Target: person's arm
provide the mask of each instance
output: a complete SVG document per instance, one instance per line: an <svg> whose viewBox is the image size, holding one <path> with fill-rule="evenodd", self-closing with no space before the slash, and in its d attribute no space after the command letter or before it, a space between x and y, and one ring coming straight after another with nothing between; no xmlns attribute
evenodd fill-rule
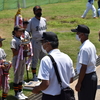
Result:
<svg viewBox="0 0 100 100"><path fill-rule="evenodd" d="M10 49L11 48L13 55L14 56L18 55L19 51L20 50L15 49L17 48L16 45L16 40L13 39L10 44L11 45Z"/></svg>
<svg viewBox="0 0 100 100"><path fill-rule="evenodd" d="M11 48L13 55L14 56L18 55L19 51L13 48Z"/></svg>
<svg viewBox="0 0 100 100"><path fill-rule="evenodd" d="M76 91L80 91L82 81L83 81L86 71L87 67L87 65L82 64L82 66L79 74L79 78L75 88Z"/></svg>
<svg viewBox="0 0 100 100"><path fill-rule="evenodd" d="M100 31L98 32L99 40L100 42Z"/></svg>
<svg viewBox="0 0 100 100"><path fill-rule="evenodd" d="M73 81L73 79L75 75L75 68L74 70L72 59L71 61L71 76L70 83L74 82Z"/></svg>
<svg viewBox="0 0 100 100"><path fill-rule="evenodd" d="M26 30L29 34L31 37L32 30L31 32L32 23L31 25L32 21L31 23L32 20L30 18L29 24L27 26Z"/></svg>
<svg viewBox="0 0 100 100"><path fill-rule="evenodd" d="M73 76L70 80L70 83L74 82L73 81Z"/></svg>
<svg viewBox="0 0 100 100"><path fill-rule="evenodd" d="M40 93L40 91L45 90L49 85L49 81L47 80L42 80L42 83L38 86L37 86L32 90L32 94L33 93L37 94Z"/></svg>

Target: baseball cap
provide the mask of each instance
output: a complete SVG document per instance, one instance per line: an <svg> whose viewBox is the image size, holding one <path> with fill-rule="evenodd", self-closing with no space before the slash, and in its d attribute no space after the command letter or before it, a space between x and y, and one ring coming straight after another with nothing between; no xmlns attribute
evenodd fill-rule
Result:
<svg viewBox="0 0 100 100"><path fill-rule="evenodd" d="M23 24L29 24L29 21L25 20L24 19Z"/></svg>
<svg viewBox="0 0 100 100"><path fill-rule="evenodd" d="M0 38L0 42L4 40L5 40L5 38L1 38L1 35Z"/></svg>
<svg viewBox="0 0 100 100"><path fill-rule="evenodd" d="M41 7L37 5L37 7L36 5L33 9L34 12L38 10L42 10L42 8Z"/></svg>
<svg viewBox="0 0 100 100"><path fill-rule="evenodd" d="M43 36L41 40L49 41L50 42L57 42L58 40L58 38L56 34L52 32L43 32Z"/></svg>
<svg viewBox="0 0 100 100"><path fill-rule="evenodd" d="M90 29L85 25L79 25L75 28L77 29L71 29L72 32L80 32L89 34L90 33Z"/></svg>
<svg viewBox="0 0 100 100"><path fill-rule="evenodd" d="M26 29L19 27L21 26L15 26L14 29L14 31L24 31Z"/></svg>

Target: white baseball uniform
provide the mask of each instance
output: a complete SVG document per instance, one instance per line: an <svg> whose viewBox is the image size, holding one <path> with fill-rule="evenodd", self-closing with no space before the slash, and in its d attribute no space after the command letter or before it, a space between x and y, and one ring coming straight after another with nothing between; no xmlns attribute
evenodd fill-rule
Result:
<svg viewBox="0 0 100 100"><path fill-rule="evenodd" d="M17 70L15 74L14 75L14 83L18 84L18 83L23 81L24 70L25 66L25 59L22 60L20 59L19 65ZM11 48L18 50L20 49L20 47L21 39L18 38L14 36L11 42ZM14 56L12 60L12 64L14 68L15 71L15 68L17 60L18 55L16 56Z"/></svg>
<svg viewBox="0 0 100 100"><path fill-rule="evenodd" d="M6 59L6 55L5 51L1 48L0 49L0 60L2 60Z"/></svg>
<svg viewBox="0 0 100 100"><path fill-rule="evenodd" d="M8 93L9 88L9 84L6 85L7 87L6 86L7 90L3 89L5 88L5 75L4 74L0 76L1 78L1 85L0 89L1 87L4 93ZM5 49L0 48L0 60L6 60L6 54L4 50ZM3 69L2 71L4 71ZM0 65L1 65L1 64L0 63ZM0 74L1 74L1 73L0 72Z"/></svg>
<svg viewBox="0 0 100 100"><path fill-rule="evenodd" d="M34 56L33 54L32 64L32 68L36 68L36 66L39 58L41 61L41 58L45 56L45 55L41 48L41 44L39 40L38 39L42 37L43 32L45 32L47 28L46 21L46 19L42 17L41 17L39 21L36 17L32 17L34 18L30 19L28 26L26 30L27 31L30 33L31 33L32 37L32 42L33 52Z"/></svg>
<svg viewBox="0 0 100 100"><path fill-rule="evenodd" d="M86 15L90 9L91 9L93 13L93 17L96 17L96 9L93 4L94 2L94 0L88 0L87 4L86 5L87 8L86 9L81 17L84 18L86 17Z"/></svg>

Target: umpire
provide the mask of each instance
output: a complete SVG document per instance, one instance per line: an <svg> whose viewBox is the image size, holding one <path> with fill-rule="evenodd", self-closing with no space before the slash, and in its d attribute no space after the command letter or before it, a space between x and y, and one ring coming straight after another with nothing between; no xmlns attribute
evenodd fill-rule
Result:
<svg viewBox="0 0 100 100"><path fill-rule="evenodd" d="M73 63L70 57L66 54L62 52L58 49L59 42L58 38L56 34L52 32L43 32L42 43L42 47L43 51L45 51L49 54L47 55L51 55L54 59L57 64L57 68L62 82L62 87L64 88L69 86L72 81L73 83L73 78L75 75L74 69L73 67ZM46 56L42 58L40 65L38 76L39 79L41 79L41 84L38 86L34 87L33 91L32 92L36 94L40 92L41 91L43 92L42 99L43 100L60 100L61 87L59 83L58 82L57 77L55 72L54 67L51 60L48 56Z"/></svg>
<svg viewBox="0 0 100 100"><path fill-rule="evenodd" d="M90 29L87 26L83 25L78 25L76 29L71 29L72 32L76 32L76 36L77 38L82 44L80 48L80 50L78 54L77 63L77 73L79 74L79 78L75 88L76 90L77 92L78 90L78 100L95 100L95 98L97 87L97 82L96 67L96 61L97 57L96 53L96 49L93 43L92 44L88 38L90 33Z"/></svg>

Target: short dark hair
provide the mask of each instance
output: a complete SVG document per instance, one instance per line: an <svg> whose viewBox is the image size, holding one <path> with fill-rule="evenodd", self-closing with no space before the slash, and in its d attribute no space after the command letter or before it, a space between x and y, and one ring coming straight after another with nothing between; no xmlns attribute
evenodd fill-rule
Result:
<svg viewBox="0 0 100 100"><path fill-rule="evenodd" d="M15 35L15 31L23 31L24 33L25 29L19 26L14 26L14 28L12 32L12 35Z"/></svg>
<svg viewBox="0 0 100 100"><path fill-rule="evenodd" d="M59 44L59 41L55 41L57 42L50 42L53 49L58 48Z"/></svg>
<svg viewBox="0 0 100 100"><path fill-rule="evenodd" d="M42 9L39 5L35 5L37 6L33 7L33 12L34 12L38 10L42 10Z"/></svg>
<svg viewBox="0 0 100 100"><path fill-rule="evenodd" d="M88 33L84 33L85 37L87 37L88 39L89 35Z"/></svg>
<svg viewBox="0 0 100 100"><path fill-rule="evenodd" d="M20 26L18 26L18 25L14 27L14 31L24 31L25 29Z"/></svg>
<svg viewBox="0 0 100 100"><path fill-rule="evenodd" d="M16 32L12 31L12 35L15 35L15 33Z"/></svg>

